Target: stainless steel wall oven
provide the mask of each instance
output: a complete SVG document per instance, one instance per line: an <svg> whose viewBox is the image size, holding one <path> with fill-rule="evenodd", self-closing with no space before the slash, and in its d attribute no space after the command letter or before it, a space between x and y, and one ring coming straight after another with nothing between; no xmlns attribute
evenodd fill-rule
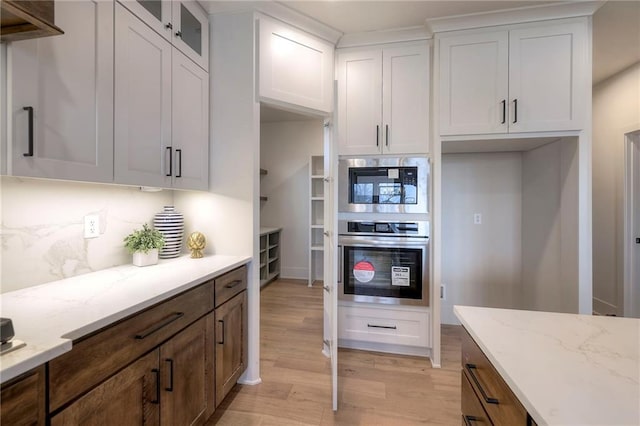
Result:
<svg viewBox="0 0 640 426"><path fill-rule="evenodd" d="M339 212L345 212L415 213L428 213L429 162L426 157L371 157L360 159L347 158L339 160Z"/></svg>
<svg viewBox="0 0 640 426"><path fill-rule="evenodd" d="M390 304L401 304L429 306L429 240L428 221L402 222L370 221L339 221L339 268L338 277L340 292L338 297L342 300Z"/></svg>

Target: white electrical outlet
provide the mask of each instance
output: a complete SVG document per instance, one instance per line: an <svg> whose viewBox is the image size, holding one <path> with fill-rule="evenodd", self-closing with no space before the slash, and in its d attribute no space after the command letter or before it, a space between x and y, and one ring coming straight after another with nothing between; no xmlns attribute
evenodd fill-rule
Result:
<svg viewBox="0 0 640 426"><path fill-rule="evenodd" d="M474 224L478 225L482 223L482 215L479 213L474 213L473 217L474 223Z"/></svg>
<svg viewBox="0 0 640 426"><path fill-rule="evenodd" d="M99 237L100 233L99 232L99 215L86 215L84 218L84 238L94 238Z"/></svg>

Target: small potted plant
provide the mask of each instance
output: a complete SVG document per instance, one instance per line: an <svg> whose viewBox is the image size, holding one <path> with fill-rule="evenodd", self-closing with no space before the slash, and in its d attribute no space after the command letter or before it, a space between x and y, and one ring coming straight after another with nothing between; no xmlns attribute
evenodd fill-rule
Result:
<svg viewBox="0 0 640 426"><path fill-rule="evenodd" d="M125 246L129 252L133 254L133 264L137 266L145 266L157 264L158 260L158 249L162 248L165 242L163 236L159 231L152 229L145 223L141 230L135 230L124 239Z"/></svg>

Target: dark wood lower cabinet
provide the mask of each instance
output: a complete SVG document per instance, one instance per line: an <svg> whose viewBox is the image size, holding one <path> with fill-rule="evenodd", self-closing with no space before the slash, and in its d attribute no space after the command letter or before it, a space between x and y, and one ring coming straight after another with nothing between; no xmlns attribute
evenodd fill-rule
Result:
<svg viewBox="0 0 640 426"><path fill-rule="evenodd" d="M0 425L45 425L46 418L45 395L45 367L41 366L25 374L2 385L0 389Z"/></svg>
<svg viewBox="0 0 640 426"><path fill-rule="evenodd" d="M482 406L469 381L464 372L461 375L461 380L462 398L461 402L462 408L462 426L471 426L482 425L491 426L492 424Z"/></svg>
<svg viewBox="0 0 640 426"><path fill-rule="evenodd" d="M160 394L160 372L158 368L159 350L154 351L139 359L86 394L52 417L51 426L78 425L100 425L111 424L124 426L145 425L155 425L159 424Z"/></svg>

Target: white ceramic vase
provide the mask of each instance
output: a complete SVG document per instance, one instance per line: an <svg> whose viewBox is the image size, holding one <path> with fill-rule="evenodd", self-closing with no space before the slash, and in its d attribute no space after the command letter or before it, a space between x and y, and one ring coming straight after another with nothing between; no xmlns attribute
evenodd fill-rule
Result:
<svg viewBox="0 0 640 426"><path fill-rule="evenodd" d="M158 263L158 249L150 249L148 253L140 252L133 252L133 265L141 267L147 266L154 265Z"/></svg>
<svg viewBox="0 0 640 426"><path fill-rule="evenodd" d="M164 210L154 216L153 224L154 228L160 232L164 236L165 242L164 246L159 250L159 257L165 259L178 257L181 253L184 229L184 219L182 214L176 211L174 206L164 206Z"/></svg>

